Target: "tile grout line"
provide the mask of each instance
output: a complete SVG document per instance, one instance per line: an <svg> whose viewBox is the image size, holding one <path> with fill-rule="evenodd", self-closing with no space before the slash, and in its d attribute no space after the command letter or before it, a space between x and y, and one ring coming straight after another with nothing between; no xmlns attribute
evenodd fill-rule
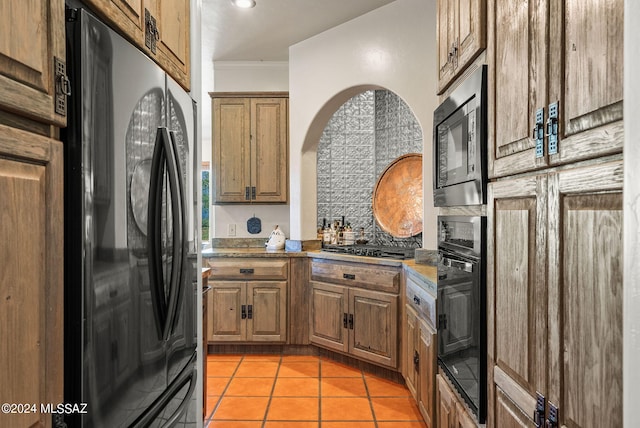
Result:
<svg viewBox="0 0 640 428"><path fill-rule="evenodd" d="M362 379L365 387L365 389L372 414L374 425L375 428L378 428L378 424L373 405L370 393L369 394L369 389L364 372L364 371L361 370Z"/></svg>
<svg viewBox="0 0 640 428"><path fill-rule="evenodd" d="M265 412L261 426L261 428L265 428L267 422L267 418L270 408L271 403L273 398L273 393L274 393L277 380L283 358L282 354L279 355L278 366L276 372L273 379L273 383L265 411Z"/></svg>
<svg viewBox="0 0 640 428"><path fill-rule="evenodd" d="M322 378L323 380L322 373L322 360L319 356L318 359L318 428L322 428Z"/></svg>

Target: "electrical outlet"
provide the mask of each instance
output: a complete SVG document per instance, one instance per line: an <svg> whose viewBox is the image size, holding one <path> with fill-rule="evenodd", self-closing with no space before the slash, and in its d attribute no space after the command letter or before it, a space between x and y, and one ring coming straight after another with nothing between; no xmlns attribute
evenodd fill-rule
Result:
<svg viewBox="0 0 640 428"><path fill-rule="evenodd" d="M228 236L236 236L236 224L229 224L228 227Z"/></svg>

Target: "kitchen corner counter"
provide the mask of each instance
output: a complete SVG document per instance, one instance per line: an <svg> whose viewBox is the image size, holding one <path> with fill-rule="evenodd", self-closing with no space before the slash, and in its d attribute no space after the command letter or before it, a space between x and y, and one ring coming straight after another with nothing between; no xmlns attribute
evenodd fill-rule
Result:
<svg viewBox="0 0 640 428"><path fill-rule="evenodd" d="M437 267L432 265L422 264L416 263L415 260L409 260L403 262L405 270L407 276L412 278L418 282L422 288L434 295L437 294Z"/></svg>

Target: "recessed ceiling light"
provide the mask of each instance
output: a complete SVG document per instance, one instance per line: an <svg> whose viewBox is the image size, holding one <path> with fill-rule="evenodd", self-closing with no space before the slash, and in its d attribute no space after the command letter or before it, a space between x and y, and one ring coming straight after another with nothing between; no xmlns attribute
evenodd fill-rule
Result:
<svg viewBox="0 0 640 428"><path fill-rule="evenodd" d="M256 5L256 1L254 0L231 0L232 4L240 8L252 8Z"/></svg>

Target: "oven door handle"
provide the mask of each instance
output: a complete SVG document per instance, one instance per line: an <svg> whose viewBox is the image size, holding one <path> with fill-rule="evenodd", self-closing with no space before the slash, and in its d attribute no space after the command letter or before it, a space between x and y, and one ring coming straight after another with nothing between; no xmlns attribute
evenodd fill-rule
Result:
<svg viewBox="0 0 640 428"><path fill-rule="evenodd" d="M469 262L460 261L452 259L447 257L443 257L442 262L445 266L465 271L466 272L472 273L473 271L473 264Z"/></svg>

